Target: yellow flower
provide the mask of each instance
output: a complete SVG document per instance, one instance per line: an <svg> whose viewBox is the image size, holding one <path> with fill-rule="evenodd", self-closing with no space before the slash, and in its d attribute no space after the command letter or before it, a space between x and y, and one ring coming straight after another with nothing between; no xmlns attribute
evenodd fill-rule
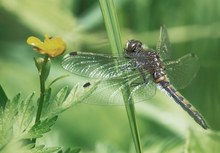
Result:
<svg viewBox="0 0 220 153"><path fill-rule="evenodd" d="M60 55L63 54L66 48L66 45L64 41L59 37L50 37L49 35L45 35L45 39L43 43L39 38L32 36L28 37L27 42L30 45L34 47L34 49L35 49L41 54L46 54L51 57L55 57Z"/></svg>

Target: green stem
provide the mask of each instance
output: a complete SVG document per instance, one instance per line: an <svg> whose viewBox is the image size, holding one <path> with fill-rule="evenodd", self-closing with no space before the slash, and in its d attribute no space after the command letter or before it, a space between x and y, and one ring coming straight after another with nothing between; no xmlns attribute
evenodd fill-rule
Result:
<svg viewBox="0 0 220 153"><path fill-rule="evenodd" d="M107 32L111 47L112 51L112 53L118 56L122 55L121 54L122 49L123 50L122 46L121 35L119 26L116 14L116 12L113 0L99 0L101 9L105 24Z"/></svg>
<svg viewBox="0 0 220 153"><path fill-rule="evenodd" d="M122 90L122 94L123 94L124 101L126 105L125 105L128 118L131 131L133 140L134 141L134 145L137 153L141 153L143 152L142 147L140 136L138 128L138 124L136 116L135 107L134 102L133 104L133 99L129 99L128 98L130 94L130 86L128 85L126 85L125 90ZM125 99L126 97L127 99Z"/></svg>
<svg viewBox="0 0 220 153"><path fill-rule="evenodd" d="M116 55L120 56L122 51L123 51L122 46L121 39L120 30L116 14L115 6L114 5L113 0L99 0L101 9L105 23L106 28L111 47L112 51L113 54ZM138 130L138 126L136 118L135 107L133 104L133 100L132 98L128 98L130 94L130 90L129 85L125 82L123 82L124 88L122 91L122 93L125 105L126 105L126 109L130 127L135 147L137 153L143 153L142 148L139 131Z"/></svg>
<svg viewBox="0 0 220 153"><path fill-rule="evenodd" d="M43 108L43 104L45 95L46 88L45 87L45 76L46 66L49 59L48 55L46 55L43 62L42 67L39 72L40 86L40 96L38 100L38 107L36 116L35 123L39 122L40 120ZM31 141L34 143L36 142L36 138Z"/></svg>

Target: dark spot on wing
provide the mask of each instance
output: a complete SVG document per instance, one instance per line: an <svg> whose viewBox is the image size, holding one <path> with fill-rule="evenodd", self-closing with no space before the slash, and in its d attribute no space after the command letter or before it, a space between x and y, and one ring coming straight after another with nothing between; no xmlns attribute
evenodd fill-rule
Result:
<svg viewBox="0 0 220 153"><path fill-rule="evenodd" d="M91 85L91 83L89 82L86 83L82 86L85 88Z"/></svg>
<svg viewBox="0 0 220 153"><path fill-rule="evenodd" d="M71 56L76 56L77 54L77 52L72 52L68 54Z"/></svg>

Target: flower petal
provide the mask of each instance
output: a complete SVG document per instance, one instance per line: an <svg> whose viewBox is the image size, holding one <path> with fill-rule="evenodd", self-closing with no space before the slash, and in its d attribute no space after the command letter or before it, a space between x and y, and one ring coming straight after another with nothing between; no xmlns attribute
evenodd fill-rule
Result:
<svg viewBox="0 0 220 153"><path fill-rule="evenodd" d="M41 54L46 54L50 56L51 57L55 57L60 55L63 54L66 48L66 45L64 41L59 37L50 37L49 35L45 35L45 39L43 43L40 39L36 38L38 37L31 36L27 39L27 43L32 46Z"/></svg>

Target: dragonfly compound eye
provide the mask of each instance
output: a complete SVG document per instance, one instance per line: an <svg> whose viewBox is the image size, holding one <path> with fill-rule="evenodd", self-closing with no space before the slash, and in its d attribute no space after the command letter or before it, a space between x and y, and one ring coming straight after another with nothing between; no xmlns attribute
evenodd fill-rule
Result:
<svg viewBox="0 0 220 153"><path fill-rule="evenodd" d="M126 48L127 52L135 52L142 48L142 43L140 41L136 40L129 40L126 45Z"/></svg>

